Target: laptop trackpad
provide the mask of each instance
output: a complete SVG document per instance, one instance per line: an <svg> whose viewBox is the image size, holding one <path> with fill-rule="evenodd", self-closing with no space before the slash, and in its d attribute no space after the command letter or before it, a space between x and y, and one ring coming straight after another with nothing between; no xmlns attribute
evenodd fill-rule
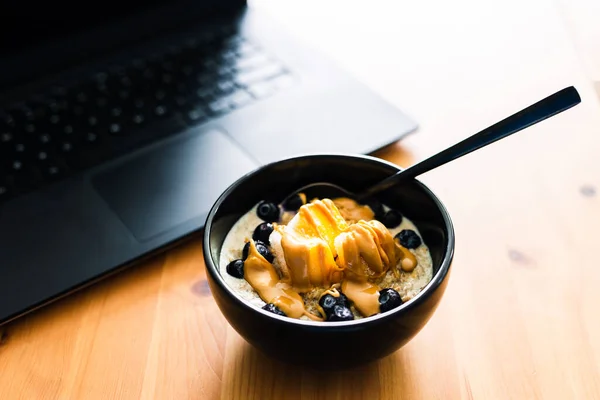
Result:
<svg viewBox="0 0 600 400"><path fill-rule="evenodd" d="M93 178L92 183L96 189L139 241L144 241L169 230L195 217L205 215L221 193L239 177L257 167L256 163L235 144L221 130L211 129L190 138L182 139L147 152L98 175Z"/></svg>

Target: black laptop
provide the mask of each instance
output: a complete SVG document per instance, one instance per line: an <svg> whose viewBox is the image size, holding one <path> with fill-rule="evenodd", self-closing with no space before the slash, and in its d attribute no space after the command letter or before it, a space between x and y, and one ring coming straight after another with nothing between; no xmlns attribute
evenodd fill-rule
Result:
<svg viewBox="0 0 600 400"><path fill-rule="evenodd" d="M62 0L40 3L23 0L4 0L0 6L4 22L0 42L0 324L92 282L161 249L202 228L208 209L220 193L237 178L263 164L294 155L318 152L369 153L395 141L416 128L415 123L323 57L286 36L284 30L240 0L98 1L69 2Z"/></svg>

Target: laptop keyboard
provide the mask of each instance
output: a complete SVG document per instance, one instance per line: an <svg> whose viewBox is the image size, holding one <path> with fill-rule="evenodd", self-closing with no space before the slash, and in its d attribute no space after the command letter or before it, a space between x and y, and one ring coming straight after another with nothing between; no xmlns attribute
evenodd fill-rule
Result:
<svg viewBox="0 0 600 400"><path fill-rule="evenodd" d="M0 110L0 202L87 169L190 127L227 113L271 95L293 83L293 77L282 64L265 53L260 47L235 33L224 31L185 38L145 57L134 58L125 64L114 65L72 85L54 87L41 95Z"/></svg>

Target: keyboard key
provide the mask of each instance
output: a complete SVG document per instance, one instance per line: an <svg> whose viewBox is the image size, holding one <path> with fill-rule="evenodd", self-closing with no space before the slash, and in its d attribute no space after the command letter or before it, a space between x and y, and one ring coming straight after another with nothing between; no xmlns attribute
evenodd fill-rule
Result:
<svg viewBox="0 0 600 400"><path fill-rule="evenodd" d="M175 104L180 107L181 107L185 106L188 102L187 98L183 96L178 96L176 97L175 98Z"/></svg>
<svg viewBox="0 0 600 400"><path fill-rule="evenodd" d="M23 161L19 159L14 159L16 160L12 160L9 164L9 168L13 173L17 172L17 173L22 171L24 167L24 165Z"/></svg>
<svg viewBox="0 0 600 400"><path fill-rule="evenodd" d="M293 85L294 79L288 74L283 74L266 81L259 82L251 85L247 87L248 91L256 98L263 98L268 96L278 91Z"/></svg>
<svg viewBox="0 0 600 400"><path fill-rule="evenodd" d="M161 117L165 116L167 113L167 109L165 106L161 105L160 105L156 107L154 111L155 115Z"/></svg>
<svg viewBox="0 0 600 400"><path fill-rule="evenodd" d="M201 121L205 120L208 116L201 108L197 107L192 109L191 109L185 114L185 118L187 122L193 125L198 123Z"/></svg>
<svg viewBox="0 0 600 400"><path fill-rule="evenodd" d="M241 71L255 69L263 66L271 62L264 54L257 54L250 57L237 59L235 63L235 68Z"/></svg>
<svg viewBox="0 0 600 400"><path fill-rule="evenodd" d="M206 71L214 71L217 69L218 65L218 61L215 57L209 56L208 56L203 60L202 65Z"/></svg>
<svg viewBox="0 0 600 400"><path fill-rule="evenodd" d="M279 75L286 73L281 66L277 64L270 64L266 66L258 69L254 69L249 71L244 71L237 74L236 81L242 85L246 86L259 81L270 79Z"/></svg>
<svg viewBox="0 0 600 400"><path fill-rule="evenodd" d="M13 141L14 137L13 133L6 131L1 133L0 134L0 144L7 144Z"/></svg>
<svg viewBox="0 0 600 400"><path fill-rule="evenodd" d="M143 124L143 123L145 119L143 115L144 114L134 114L132 120L135 125L139 125Z"/></svg>
<svg viewBox="0 0 600 400"><path fill-rule="evenodd" d="M222 80L217 83L217 87L220 93L225 94L232 92L235 88L235 84L232 81L228 80Z"/></svg>
<svg viewBox="0 0 600 400"><path fill-rule="evenodd" d="M63 177L67 172L67 168L60 163L55 161L48 163L41 168L40 169L42 175L44 179L52 181Z"/></svg>
<svg viewBox="0 0 600 400"><path fill-rule="evenodd" d="M257 50L255 47L247 42L241 42L237 45L236 52L237 54L242 57L248 56L256 52Z"/></svg>
<svg viewBox="0 0 600 400"><path fill-rule="evenodd" d="M247 87L247 89L252 95L254 97L258 99L267 97L274 93L276 89L272 85L267 82L258 82Z"/></svg>
<svg viewBox="0 0 600 400"><path fill-rule="evenodd" d="M61 148L63 152L68 153L68 152L72 151L73 147L72 143L68 141L65 141L61 144Z"/></svg>
<svg viewBox="0 0 600 400"><path fill-rule="evenodd" d="M234 36L227 39L226 40L224 44L229 51L233 51L237 49L243 42L244 40L239 36Z"/></svg>
<svg viewBox="0 0 600 400"><path fill-rule="evenodd" d="M241 90L237 90L229 95L223 98L223 99L227 101L232 108L237 108L243 106L247 104L253 100L251 96L245 91Z"/></svg>
<svg viewBox="0 0 600 400"><path fill-rule="evenodd" d="M219 114L228 111L230 108L230 103L224 98L220 98L220 99L213 101L208 104L208 109L214 114Z"/></svg>
<svg viewBox="0 0 600 400"><path fill-rule="evenodd" d="M92 132L88 132L85 136L84 138L84 142L88 144L93 144L97 142L98 142L98 136L96 133Z"/></svg>
<svg viewBox="0 0 600 400"><path fill-rule="evenodd" d="M0 115L0 123L5 126L10 128L14 128L16 126L16 122L12 115L4 114L5 115Z"/></svg>
<svg viewBox="0 0 600 400"><path fill-rule="evenodd" d="M56 146L57 150L58 157L67 158L71 155L70 154L74 151L74 142L69 140L66 140L61 142Z"/></svg>
<svg viewBox="0 0 600 400"><path fill-rule="evenodd" d="M38 161L42 162L46 161L49 157L48 152L42 150L42 151L37 152L35 155L35 159Z"/></svg>
<svg viewBox="0 0 600 400"><path fill-rule="evenodd" d="M226 65L231 66L238 57L236 53L230 50L227 50L221 54L221 57L223 61Z"/></svg>
<svg viewBox="0 0 600 400"><path fill-rule="evenodd" d="M122 129L120 124L116 123L112 123L109 127L109 133L114 135L118 135L122 133ZM92 135L94 135L93 133Z"/></svg>
<svg viewBox="0 0 600 400"><path fill-rule="evenodd" d="M200 100L203 100L207 102L213 99L214 97L214 92L212 89L208 88L202 88L197 90L196 95Z"/></svg>
<svg viewBox="0 0 600 400"><path fill-rule="evenodd" d="M49 121L52 124L57 125L61 120L60 115L56 114L54 114L50 116Z"/></svg>
<svg viewBox="0 0 600 400"><path fill-rule="evenodd" d="M47 144L51 142L51 137L49 134L45 133L38 136L39 143L43 144Z"/></svg>
<svg viewBox="0 0 600 400"><path fill-rule="evenodd" d="M14 153L20 156L21 158L23 154L24 154L27 147L23 142L19 142L14 145Z"/></svg>
<svg viewBox="0 0 600 400"><path fill-rule="evenodd" d="M204 73L200 73L197 77L197 82L202 86L209 86L213 84L216 80L217 78L215 74L211 72L202 72Z"/></svg>
<svg viewBox="0 0 600 400"><path fill-rule="evenodd" d="M18 123L24 124L29 122L34 119L34 114L32 110L25 104L21 103L13 107L9 112L12 118Z"/></svg>
<svg viewBox="0 0 600 400"><path fill-rule="evenodd" d="M217 69L217 75L219 75L221 77L225 77L231 74L232 70L231 66L228 64L224 64L226 65L220 65Z"/></svg>

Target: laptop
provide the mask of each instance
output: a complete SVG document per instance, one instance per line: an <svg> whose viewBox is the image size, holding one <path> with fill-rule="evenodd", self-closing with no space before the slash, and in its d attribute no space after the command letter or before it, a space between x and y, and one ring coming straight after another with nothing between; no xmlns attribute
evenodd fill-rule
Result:
<svg viewBox="0 0 600 400"><path fill-rule="evenodd" d="M0 13L12 23L3 25L0 46L0 323L4 323L164 249L202 229L209 208L223 190L242 175L266 163L300 154L320 152L371 153L416 129L416 123L324 57L294 40L278 25L240 0L138 0L69 2L62 0L40 3L23 0L5 0L0 7Z"/></svg>

